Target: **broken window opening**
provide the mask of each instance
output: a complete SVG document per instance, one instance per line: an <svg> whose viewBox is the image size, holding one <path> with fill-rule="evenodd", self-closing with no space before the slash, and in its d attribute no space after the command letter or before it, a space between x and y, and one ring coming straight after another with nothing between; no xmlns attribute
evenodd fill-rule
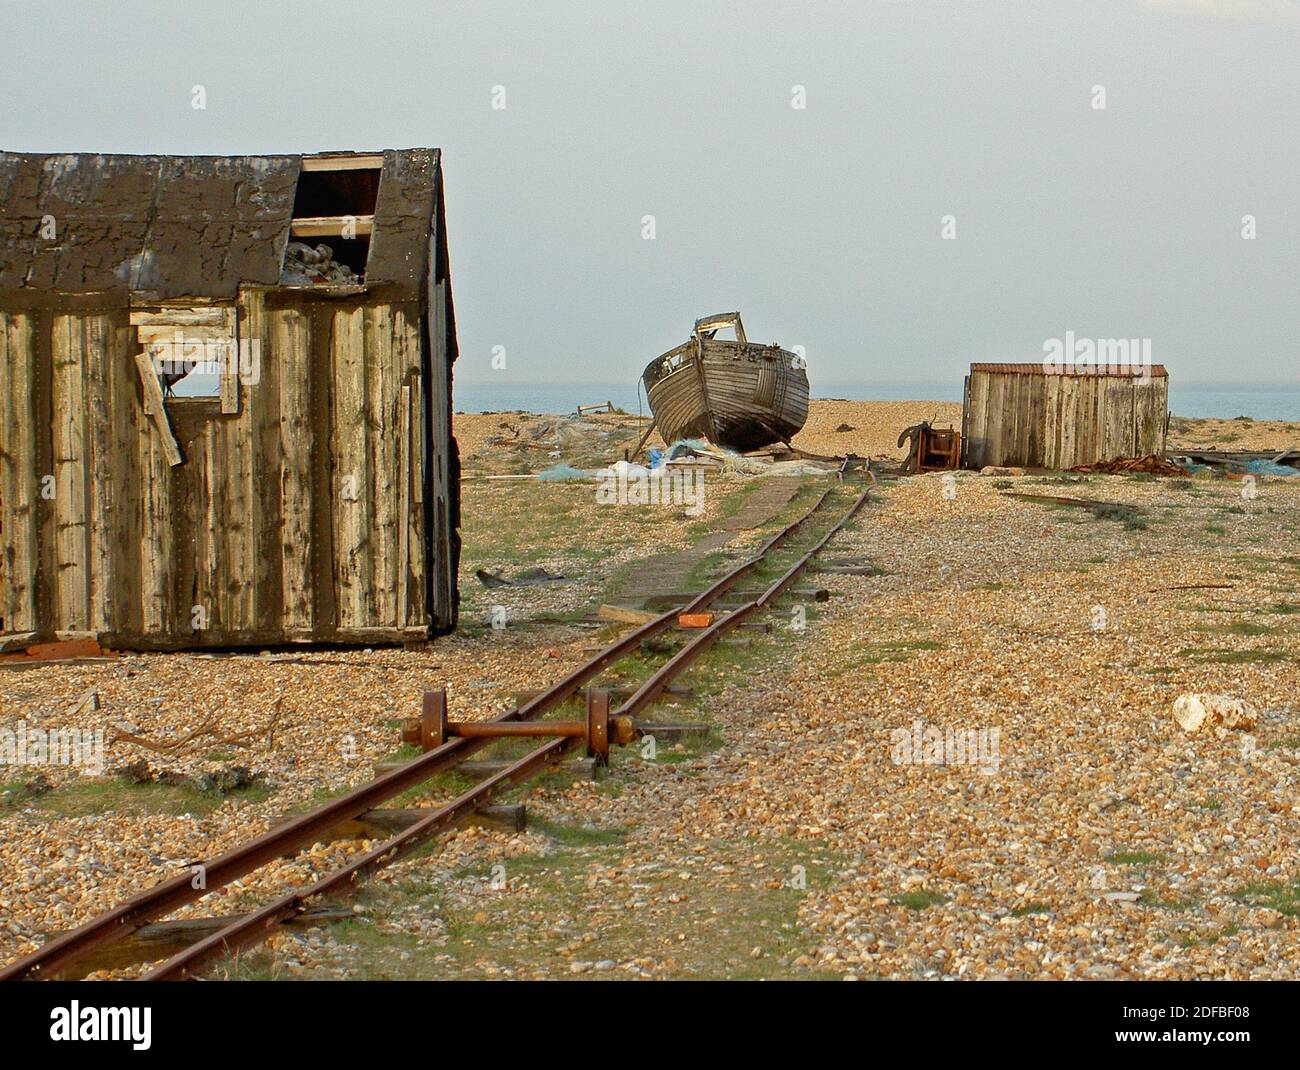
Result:
<svg viewBox="0 0 1300 1070"><path fill-rule="evenodd" d="M182 362L178 365L168 361L155 359L155 366L167 401L201 398L219 398L221 377L216 365L212 365L205 362Z"/></svg>
<svg viewBox="0 0 1300 1070"><path fill-rule="evenodd" d="M232 305L171 305L167 306L137 306L132 308L131 318L144 359L157 381L162 400L167 403L219 399L221 413L238 413L238 378L240 371L240 355L236 312Z"/></svg>

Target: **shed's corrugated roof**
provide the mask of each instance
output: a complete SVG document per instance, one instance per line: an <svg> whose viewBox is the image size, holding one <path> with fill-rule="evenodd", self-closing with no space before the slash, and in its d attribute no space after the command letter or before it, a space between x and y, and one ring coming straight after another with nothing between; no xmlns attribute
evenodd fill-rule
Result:
<svg viewBox="0 0 1300 1070"><path fill-rule="evenodd" d="M971 373L980 372L999 374L1086 376L1104 376L1126 378L1167 378L1167 371L1163 365L1096 366L1067 364L1049 366L1043 363L971 363L970 368Z"/></svg>
<svg viewBox="0 0 1300 1070"><path fill-rule="evenodd" d="M192 156L65 154L57 155L2 152L0 156L0 293L139 291L161 299L185 296L233 298L240 285L278 285L302 156ZM391 285L414 297L423 275L433 217L439 156L436 149L386 150L365 281L368 286ZM41 238L43 226L53 223L54 239Z"/></svg>

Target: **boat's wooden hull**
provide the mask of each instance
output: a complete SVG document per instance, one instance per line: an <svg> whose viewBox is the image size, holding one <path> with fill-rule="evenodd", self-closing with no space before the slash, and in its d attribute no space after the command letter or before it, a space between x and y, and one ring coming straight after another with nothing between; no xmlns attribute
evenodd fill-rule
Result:
<svg viewBox="0 0 1300 1070"><path fill-rule="evenodd" d="M803 427L808 415L809 386L802 360L781 347L718 339L692 340L650 363L643 376L649 401L660 435L669 442L682 438L699 437L742 452L789 439Z"/></svg>

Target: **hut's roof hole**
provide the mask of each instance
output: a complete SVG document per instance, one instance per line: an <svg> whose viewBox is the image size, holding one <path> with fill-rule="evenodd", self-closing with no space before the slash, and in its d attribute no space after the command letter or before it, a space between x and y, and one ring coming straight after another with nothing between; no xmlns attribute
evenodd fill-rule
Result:
<svg viewBox="0 0 1300 1070"><path fill-rule="evenodd" d="M281 282L290 285L354 285L364 281L382 172L382 156L343 156L304 158L295 194L290 243L286 250Z"/></svg>

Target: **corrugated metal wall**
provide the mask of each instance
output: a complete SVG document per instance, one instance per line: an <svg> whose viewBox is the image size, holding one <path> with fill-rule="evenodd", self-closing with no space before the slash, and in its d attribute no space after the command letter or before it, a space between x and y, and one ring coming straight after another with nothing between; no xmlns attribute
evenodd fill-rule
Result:
<svg viewBox="0 0 1300 1070"><path fill-rule="evenodd" d="M972 369L968 382L963 416L965 464L973 469L989 465L1009 465L1061 469L1119 458L1163 453L1169 380L1163 375L1144 380L1125 376L1028 374L1021 372L995 372Z"/></svg>
<svg viewBox="0 0 1300 1070"><path fill-rule="evenodd" d="M421 312L417 304L367 304L363 298L327 301L256 290L242 292L237 303L240 339L261 342L260 379L239 385L239 413L223 416L218 399L181 399L166 405L184 463L168 465L158 431L145 411L133 354L140 349L126 309L0 314L0 633L94 633L108 646L159 648L259 644L297 640L366 641L426 636L424 453ZM443 470L452 447L447 420L441 419L432 448ZM444 573L455 567L444 536L435 541L435 568ZM456 610L443 590L433 625L449 628ZM435 514L455 516L455 501L435 503ZM433 365L446 375L447 353L433 354Z"/></svg>

